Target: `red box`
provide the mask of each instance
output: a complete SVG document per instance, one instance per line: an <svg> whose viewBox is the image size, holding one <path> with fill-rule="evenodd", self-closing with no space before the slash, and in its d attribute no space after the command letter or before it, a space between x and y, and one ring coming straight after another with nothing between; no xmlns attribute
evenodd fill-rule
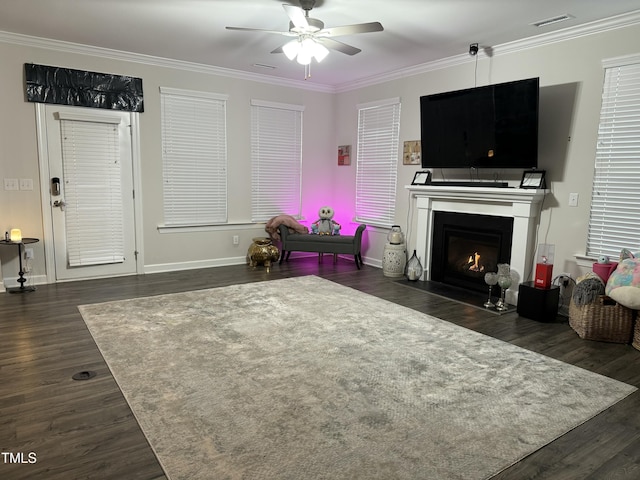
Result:
<svg viewBox="0 0 640 480"><path fill-rule="evenodd" d="M534 284L536 288L540 288L547 289L551 287L552 278L553 264L543 263L537 263L536 266L535 276L535 280Z"/></svg>

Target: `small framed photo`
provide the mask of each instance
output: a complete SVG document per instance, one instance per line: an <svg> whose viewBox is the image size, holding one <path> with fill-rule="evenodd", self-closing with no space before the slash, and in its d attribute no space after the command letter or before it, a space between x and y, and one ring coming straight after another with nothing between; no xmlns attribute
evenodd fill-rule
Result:
<svg viewBox="0 0 640 480"><path fill-rule="evenodd" d="M415 141L405 141L403 151L403 165L421 165L421 141L417 140Z"/></svg>
<svg viewBox="0 0 640 480"><path fill-rule="evenodd" d="M345 166L350 165L351 161L351 145L343 145L338 147L338 166Z"/></svg>
<svg viewBox="0 0 640 480"><path fill-rule="evenodd" d="M527 189L542 189L546 188L545 174L545 170L532 170L530 171L525 171L521 181L520 188Z"/></svg>
<svg viewBox="0 0 640 480"><path fill-rule="evenodd" d="M411 185L428 185L431 181L431 172L429 171L423 171L419 172L416 172L412 181Z"/></svg>

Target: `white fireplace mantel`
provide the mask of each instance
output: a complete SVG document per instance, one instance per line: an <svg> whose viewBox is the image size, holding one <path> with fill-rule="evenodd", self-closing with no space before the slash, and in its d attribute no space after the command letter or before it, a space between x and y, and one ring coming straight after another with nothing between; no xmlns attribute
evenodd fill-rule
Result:
<svg viewBox="0 0 640 480"><path fill-rule="evenodd" d="M431 256L433 232L433 212L440 211L509 217L514 219L511 257L510 264L514 279L512 286L507 293L507 302L517 304L518 283L528 279L533 267L533 257L535 253L535 235L538 223L541 204L549 190L512 188L451 186L419 186L411 185L404 187L410 191L410 206L416 218L416 251L424 267L423 280L431 280Z"/></svg>

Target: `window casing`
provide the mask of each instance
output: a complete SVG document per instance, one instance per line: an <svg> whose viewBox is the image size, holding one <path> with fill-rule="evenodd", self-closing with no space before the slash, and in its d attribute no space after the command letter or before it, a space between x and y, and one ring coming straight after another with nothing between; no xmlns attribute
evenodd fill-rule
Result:
<svg viewBox="0 0 640 480"><path fill-rule="evenodd" d="M634 63L627 63L620 65L605 65L605 77L597 144L587 245L587 256L596 257L603 255L618 257L622 248L637 250L640 246L640 58L636 58Z"/></svg>
<svg viewBox="0 0 640 480"><path fill-rule="evenodd" d="M226 95L190 91L161 87L162 127L163 191L164 220L165 226L173 227L223 224L227 222L227 180Z"/></svg>
<svg viewBox="0 0 640 480"><path fill-rule="evenodd" d="M277 215L286 214L301 218L302 164L302 146L303 106L252 100L251 105L251 221L256 222L264 222Z"/></svg>
<svg viewBox="0 0 640 480"><path fill-rule="evenodd" d="M397 169L399 154L399 138L401 105L399 97L383 101L360 105L358 107L357 171L356 172L356 221L386 227L392 226L395 222L397 175Z"/></svg>

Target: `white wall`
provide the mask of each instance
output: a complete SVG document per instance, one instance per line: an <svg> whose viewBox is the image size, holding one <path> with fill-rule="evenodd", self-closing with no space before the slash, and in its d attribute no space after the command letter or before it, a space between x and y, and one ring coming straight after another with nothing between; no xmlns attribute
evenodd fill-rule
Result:
<svg viewBox="0 0 640 480"><path fill-rule="evenodd" d="M585 253L594 160L603 78L602 60L639 53L636 39L640 37L640 26L625 28L503 54L497 48L492 57L480 53L477 62L477 86L540 76L540 123L539 168L547 170L549 194L544 202L537 243L550 243L556 245L554 273L569 272L575 277L586 272L589 261L578 262L575 257ZM399 96L402 102L400 141L420 140L419 97L427 94L473 87L475 80L475 58L471 57L464 63L337 94L337 139L340 144L356 139L356 104ZM415 246L414 222L408 219L409 198L404 186L410 184L417 167L402 165L401 151L398 158L398 177L396 222L409 234L409 251ZM387 232L381 231L369 236L370 246L366 256L381 259ZM518 184L523 172L503 170L480 172L485 179L492 179L494 174ZM336 180L345 190L354 183L353 176L347 178L337 175ZM568 207L569 192L579 193L579 206ZM467 172L445 171L445 177L466 179ZM433 174L439 180L442 171L438 168Z"/></svg>
<svg viewBox="0 0 640 480"><path fill-rule="evenodd" d="M357 104L393 97L402 99L401 142L420 139L419 99L421 95L474 86L475 58L443 68L424 69L422 73L368 86L332 93L216 75L202 70L153 65L134 58L130 61L68 51L63 51L0 41L0 178L33 178L34 191L6 191L0 187L0 233L18 226L26 236L43 237L34 105L24 100L23 63L33 63L142 77L146 111L140 115L142 202L143 242L141 247L147 272L242 262L253 236L263 235L261 227L241 226L223 230L160 234L157 228L162 222L162 171L160 141L159 86L228 93L230 222L240 223L249 221L249 136L249 102L251 98L305 105L304 126L303 214L312 222L320 205L332 205L336 212L336 220L350 229L354 210ZM555 272L566 271L576 276L586 270L576 263L575 254L584 254L603 73L602 59L638 53L637 40L640 36L640 26L632 26L570 40L504 53L497 47L491 59L481 53L478 58L477 85L538 76L541 80L540 143L540 168L547 169L551 192L545 201L539 229L539 242L556 244ZM400 151L398 157L399 168L396 223L409 233L409 249L415 244L405 185L409 184L417 167L403 165ZM380 262L387 231L369 227L366 235L364 256L373 264ZM16 254L5 246L0 252L5 279L14 282L18 270ZM43 249L48 247L41 242L35 245L34 277L45 278ZM351 166L337 166L337 145L353 145ZM579 207L567 207L569 192L580 194ZM501 171L500 175L517 182L522 172ZM234 248L231 240L232 235L239 235L242 243ZM453 172L444 172L450 179Z"/></svg>
<svg viewBox="0 0 640 480"><path fill-rule="evenodd" d="M139 115L141 163L142 205L143 241L139 248L144 257L145 272L243 263L252 238L265 235L263 225L250 225L250 102L252 98L305 106L303 132L303 186L306 199L328 194L323 185L330 185L331 172L324 166L336 157L333 123L333 95L329 93L217 75L205 71L159 66L143 63L46 49L0 42L0 111L0 178L30 178L34 180L34 191L6 191L0 187L0 230L2 234L11 228L20 227L24 236L44 238L41 205L34 103L25 102L24 87L24 62L140 77L143 81L145 111ZM158 89L162 86L228 94L229 222L242 225L228 228L176 233L160 233L157 227L163 223L162 204L162 174L160 98ZM18 268L16 252L4 246L0 251L6 286L14 286ZM45 280L44 241L34 245L35 255L32 276L41 281ZM311 200L309 206L303 203L303 211L306 216L316 216L317 202ZM236 247L232 243L233 235L240 235L240 244Z"/></svg>

